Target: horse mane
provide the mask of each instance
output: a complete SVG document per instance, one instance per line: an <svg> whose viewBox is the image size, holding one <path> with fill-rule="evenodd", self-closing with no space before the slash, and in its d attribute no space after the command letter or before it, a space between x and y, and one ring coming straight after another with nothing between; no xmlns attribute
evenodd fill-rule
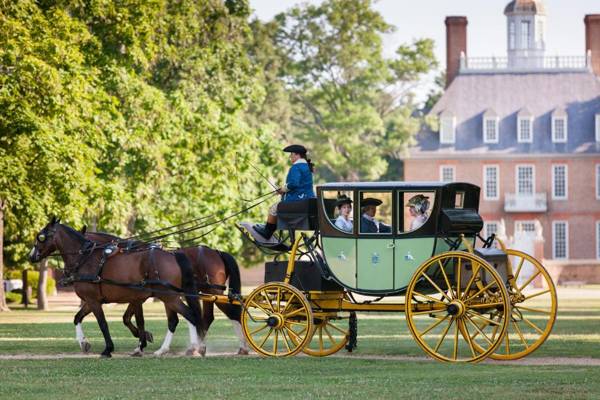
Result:
<svg viewBox="0 0 600 400"><path fill-rule="evenodd" d="M61 224L59 223L58 225L63 228L64 228L65 232L71 237L76 239L77 240L81 243L83 243L87 242L87 239L78 231L74 229L67 225Z"/></svg>

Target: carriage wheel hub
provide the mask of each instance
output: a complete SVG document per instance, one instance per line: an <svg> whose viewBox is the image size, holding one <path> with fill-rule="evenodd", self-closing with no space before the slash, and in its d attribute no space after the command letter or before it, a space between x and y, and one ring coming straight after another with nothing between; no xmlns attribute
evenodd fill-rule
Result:
<svg viewBox="0 0 600 400"><path fill-rule="evenodd" d="M267 325L272 328L280 329L283 327L284 323L284 319L282 315L278 314L274 314L267 318Z"/></svg>
<svg viewBox="0 0 600 400"><path fill-rule="evenodd" d="M464 315L465 311L466 310L463 302L458 300L454 300L448 305L447 312L448 314L453 316L460 317Z"/></svg>

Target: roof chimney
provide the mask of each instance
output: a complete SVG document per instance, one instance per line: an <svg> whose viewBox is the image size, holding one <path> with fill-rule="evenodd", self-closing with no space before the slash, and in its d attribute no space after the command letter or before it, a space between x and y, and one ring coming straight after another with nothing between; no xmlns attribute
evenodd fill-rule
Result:
<svg viewBox="0 0 600 400"><path fill-rule="evenodd" d="M445 18L446 30L446 48L447 52L446 69L446 88L449 86L459 72L461 59L461 53L467 54L467 18L463 16L449 16Z"/></svg>
<svg viewBox="0 0 600 400"><path fill-rule="evenodd" d="M593 71L596 75L600 75L600 14L594 14L590 15L586 15L584 19L585 24L586 42L586 53L591 52L591 67Z"/></svg>

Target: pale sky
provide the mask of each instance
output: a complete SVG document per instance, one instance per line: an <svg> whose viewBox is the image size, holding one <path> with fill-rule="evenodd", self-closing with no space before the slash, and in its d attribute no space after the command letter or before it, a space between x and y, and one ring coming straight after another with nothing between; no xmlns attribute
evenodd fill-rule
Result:
<svg viewBox="0 0 600 400"><path fill-rule="evenodd" d="M396 32L385 38L386 55L391 55L399 44L409 42L414 38L428 37L435 40L435 52L441 68L445 68L445 31L444 18L449 15L467 16L468 20L467 50L469 57L506 56L506 18L503 13L507 0L380 0L375 2L374 7L383 14L386 21L397 28ZM600 0L545 0L547 13L546 34L546 55L572 55L581 56L585 55L585 34L583 18L587 14L600 14ZM250 4L258 18L265 21L295 5L306 1L292 0L250 0ZM310 0L309 3L319 3L321 0Z"/></svg>

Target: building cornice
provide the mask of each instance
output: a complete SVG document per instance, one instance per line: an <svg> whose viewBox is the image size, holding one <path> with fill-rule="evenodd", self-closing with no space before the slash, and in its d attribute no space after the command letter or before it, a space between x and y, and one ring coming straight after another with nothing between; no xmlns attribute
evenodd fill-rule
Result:
<svg viewBox="0 0 600 400"><path fill-rule="evenodd" d="M468 152L463 152L443 153L440 152L428 154L422 153L412 154L404 160L407 161L414 159L446 160L453 159L493 160L498 159L523 159L542 158L546 159L551 158L559 158L563 159L568 158L600 158L600 153L567 153L563 154L559 153L545 153L541 154L533 153L496 153L490 152L479 154L475 154Z"/></svg>

